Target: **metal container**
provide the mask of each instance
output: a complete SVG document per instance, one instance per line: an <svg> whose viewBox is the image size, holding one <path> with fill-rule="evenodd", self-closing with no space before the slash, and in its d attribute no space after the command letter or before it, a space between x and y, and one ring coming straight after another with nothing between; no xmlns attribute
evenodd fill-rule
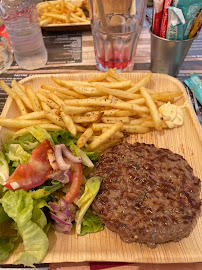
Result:
<svg viewBox="0 0 202 270"><path fill-rule="evenodd" d="M179 72L181 66L191 46L193 41L197 38L198 34L193 38L192 39L180 40L168 40L160 37L153 34L150 27L151 41L151 53L150 51L151 59L151 63L150 70L155 73L160 73L167 74L172 76L176 76Z"/></svg>

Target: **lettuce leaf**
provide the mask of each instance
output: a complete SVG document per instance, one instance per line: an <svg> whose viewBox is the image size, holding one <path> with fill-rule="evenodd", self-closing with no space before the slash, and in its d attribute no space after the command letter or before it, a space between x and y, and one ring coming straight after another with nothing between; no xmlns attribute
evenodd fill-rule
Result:
<svg viewBox="0 0 202 270"><path fill-rule="evenodd" d="M44 201L42 199L39 203L36 201L34 201L34 206L32 214L32 218L31 220L37 224L41 229L45 229L44 228L47 224L47 220L45 215L43 211L40 209L47 205L48 204Z"/></svg>
<svg viewBox="0 0 202 270"><path fill-rule="evenodd" d="M80 235L81 231L81 225L83 221L83 218L88 209L96 196L99 190L101 183L101 177L97 176L96 176L87 180L86 184L85 185L85 189L83 194L81 197L76 203L79 208L79 209L76 213L76 219L75 217L76 225L76 234Z"/></svg>
<svg viewBox="0 0 202 270"><path fill-rule="evenodd" d="M20 144L23 148L23 149L29 153L31 153L32 150L37 147L39 143L36 139L32 134L24 135L18 137L15 137L15 135L11 138L8 139L8 138L4 140L2 147L5 152L9 152L8 151L10 144Z"/></svg>
<svg viewBox="0 0 202 270"><path fill-rule="evenodd" d="M16 161L20 163L20 164L27 163L28 163L31 155L25 151L21 145L19 144L10 144L8 151L6 154L6 156L10 159L8 160L15 161Z"/></svg>
<svg viewBox="0 0 202 270"><path fill-rule="evenodd" d="M89 158L84 151L83 151L77 146L72 142L70 144L70 150L72 151L73 155L77 156L82 157L82 163L86 166L91 168L95 166L94 165L92 162Z"/></svg>
<svg viewBox="0 0 202 270"><path fill-rule="evenodd" d="M9 218L9 217L5 211L4 210L2 205L0 203L0 224L1 224L8 220Z"/></svg>
<svg viewBox="0 0 202 270"><path fill-rule="evenodd" d="M85 152L85 153L90 159L90 160L95 162L96 160L97 162L100 156L101 152L97 151L98 152Z"/></svg>
<svg viewBox="0 0 202 270"><path fill-rule="evenodd" d="M39 142L43 142L45 139L49 140L52 145L54 145L54 144L53 140L51 136L46 130L46 129L43 128L39 126L34 126L30 127L27 127L27 129Z"/></svg>
<svg viewBox="0 0 202 270"><path fill-rule="evenodd" d="M4 153L0 151L0 184L2 184L8 179L9 175L9 167L6 159L4 154L2 154Z"/></svg>
<svg viewBox="0 0 202 270"><path fill-rule="evenodd" d="M85 214L83 218L83 221L81 225L81 230L80 235L82 235L82 236L89 233L93 233L101 231L104 229L104 226L101 221L99 217L98 216L93 214L92 210L89 208Z"/></svg>
<svg viewBox="0 0 202 270"><path fill-rule="evenodd" d="M13 250L15 246L15 242L18 240L18 236L4 236L0 237L0 261L6 260L10 254Z"/></svg>
<svg viewBox="0 0 202 270"><path fill-rule="evenodd" d="M46 181L45 183L35 190L31 190L29 191L31 194L32 198L38 200L43 198L45 200L49 200L49 195L50 195L59 189L63 187L63 184L57 181ZM49 184L51 185L48 185Z"/></svg>
<svg viewBox="0 0 202 270"><path fill-rule="evenodd" d="M72 142L76 143L78 139L78 136L73 136L69 131L65 130L59 130L57 131L53 131L48 133L51 135L51 136L54 142L54 144L64 144L68 147L71 142Z"/></svg>
<svg viewBox="0 0 202 270"><path fill-rule="evenodd" d="M13 219L16 223L19 232L23 240L24 248L25 251L20 253L17 258L14 264L23 264L26 266L33 266L34 263L40 263L45 256L47 252L48 248L48 239L46 235L39 225L38 226L39 222L44 227L44 223L43 219L39 213L35 213L33 218L33 210L36 205L30 193L23 190L18 190L14 191L8 190L0 201L1 202L5 212L7 213L9 217Z"/></svg>

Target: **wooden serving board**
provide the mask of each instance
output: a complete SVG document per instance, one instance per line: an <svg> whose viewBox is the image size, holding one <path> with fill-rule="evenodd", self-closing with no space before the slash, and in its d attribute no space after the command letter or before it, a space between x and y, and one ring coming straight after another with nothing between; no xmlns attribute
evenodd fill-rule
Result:
<svg viewBox="0 0 202 270"><path fill-rule="evenodd" d="M64 262L99 261L112 261L133 262L156 263L179 263L202 262L202 218L200 217L193 231L189 237L185 238L179 242L174 243L160 244L154 249L150 249L144 244L133 243L129 244L122 242L118 235L106 229L100 233L90 234L78 238L72 233L68 235L61 234L51 230L48 235L50 242L48 253L43 262L45 263ZM182 90L183 96L176 101L176 105L182 105L187 101L189 106L184 109L184 123L181 127L169 130L153 131L146 134L141 134L133 135L128 139L130 143L139 142L152 143L158 147L167 148L183 156L193 168L195 175L202 179L202 172L201 168L202 162L202 130L191 104L187 96L183 85L176 79L167 75L159 74L153 74L151 81L148 85L149 88L157 92L164 91ZM30 84L36 91L40 88L41 84L49 84L54 85L51 79L51 75L35 75L25 78L20 82L24 84ZM13 117L18 115L18 111L13 100L9 97L1 116ZM75 80L84 80L96 74L94 73L86 74L63 74L53 75L59 78ZM140 73L125 73L124 76L136 82L140 80L146 74ZM23 246L20 244L9 259L4 264L10 264L14 262L18 253L22 250ZM1 138L5 131L2 127L1 132Z"/></svg>

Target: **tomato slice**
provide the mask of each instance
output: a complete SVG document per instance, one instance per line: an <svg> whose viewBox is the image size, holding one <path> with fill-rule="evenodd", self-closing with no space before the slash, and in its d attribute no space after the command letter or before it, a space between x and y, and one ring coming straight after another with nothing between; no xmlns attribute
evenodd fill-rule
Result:
<svg viewBox="0 0 202 270"><path fill-rule="evenodd" d="M82 181L82 167L81 163L67 162L72 164L71 165L72 177L70 189L66 194L64 198L64 199L67 203L71 203L75 198L80 188Z"/></svg>
<svg viewBox="0 0 202 270"><path fill-rule="evenodd" d="M29 163L20 164L13 173L7 180L5 185L4 186L10 189L30 189L38 186L44 183L52 171L52 167L50 165L47 155L49 151L53 151L50 142L46 139L32 151L32 154L30 158Z"/></svg>

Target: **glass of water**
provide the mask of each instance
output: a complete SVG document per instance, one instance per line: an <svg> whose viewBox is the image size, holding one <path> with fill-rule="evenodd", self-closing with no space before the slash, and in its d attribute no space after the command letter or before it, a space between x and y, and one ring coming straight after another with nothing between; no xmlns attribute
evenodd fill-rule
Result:
<svg viewBox="0 0 202 270"><path fill-rule="evenodd" d="M147 0L89 0L90 7L91 27L94 42L94 46L97 68L102 71L106 71L110 68L116 68L118 72L127 71L132 71L134 66L136 50L139 37L143 24Z"/></svg>
<svg viewBox="0 0 202 270"><path fill-rule="evenodd" d="M0 73L2 73L8 69L11 65L13 61L13 57L10 45L9 45L8 41L5 37L1 37L0 35Z"/></svg>

